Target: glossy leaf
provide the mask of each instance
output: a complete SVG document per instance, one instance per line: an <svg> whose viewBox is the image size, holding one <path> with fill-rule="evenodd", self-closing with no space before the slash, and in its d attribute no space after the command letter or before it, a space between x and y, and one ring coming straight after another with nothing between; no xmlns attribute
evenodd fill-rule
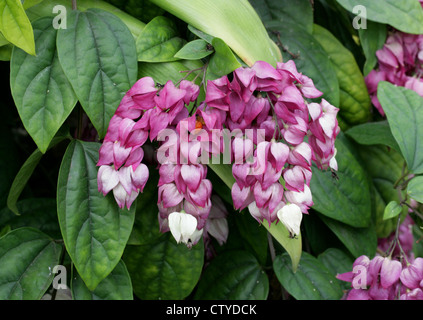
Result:
<svg viewBox="0 0 423 320"><path fill-rule="evenodd" d="M20 214L17 206L17 202L20 196L32 174L35 169L42 158L43 154L39 149L36 149L28 158L22 166L17 174L14 179L11 187L10 188L7 200L7 204L8 208L16 214ZM65 136L58 136L52 140L49 147L52 147L68 137Z"/></svg>
<svg viewBox="0 0 423 320"><path fill-rule="evenodd" d="M33 29L20 0L4 0L0 2L0 15L2 18L0 21L0 31L7 40L31 55L35 55L36 51L35 46Z"/></svg>
<svg viewBox="0 0 423 320"><path fill-rule="evenodd" d="M381 23L386 23L397 29L407 33L419 34L423 33L423 12L419 1L415 0L400 0L402 1L392 0L377 1L371 0L338 0L336 1L349 11L356 14L365 19ZM355 6L362 6L359 8L365 8L365 11L358 8ZM357 10L354 12L354 7Z"/></svg>
<svg viewBox="0 0 423 320"><path fill-rule="evenodd" d="M370 72L377 64L378 60L376 55L376 51L382 48L385 43L387 36L387 26L384 24L373 22L369 20L367 23L367 29L361 28L358 31L360 41L366 60L363 69L363 73L366 77Z"/></svg>
<svg viewBox="0 0 423 320"><path fill-rule="evenodd" d="M313 32L314 38L318 41L325 51L334 67L338 79L340 91L340 100L338 117L348 124L353 125L366 122L370 119L371 101L363 76L352 53L347 49L343 45L334 35L326 29L318 25L314 25Z"/></svg>
<svg viewBox="0 0 423 320"><path fill-rule="evenodd" d="M100 9L89 9L83 12L74 10L67 13L67 29L59 29L57 36L57 47L59 59L64 71L72 86L81 104L102 139L105 136L109 122L124 95L137 80L137 61L135 43L134 39L127 26L115 15Z"/></svg>
<svg viewBox="0 0 423 320"><path fill-rule="evenodd" d="M277 256L273 264L273 268L278 279L284 288L297 300L339 300L343 294L342 288L335 277L318 259L307 253L303 252L297 271L294 273L291 268L289 258L287 254Z"/></svg>
<svg viewBox="0 0 423 320"><path fill-rule="evenodd" d="M269 281L266 274L252 254L246 251L234 251L230 250L221 253L211 262L205 270L200 282L194 298L200 300L263 300L267 299L269 288Z"/></svg>
<svg viewBox="0 0 423 320"><path fill-rule="evenodd" d="M376 252L377 246L377 235L375 231L375 227L372 225L368 227L364 228L357 228L327 217L320 214L320 218L329 228L349 251L353 256L357 258L361 255L374 256Z"/></svg>
<svg viewBox="0 0 423 320"><path fill-rule="evenodd" d="M198 39L189 42L180 49L175 55L176 58L190 60L198 60L206 57L213 53L214 50L212 46L208 46L210 45L204 40L202 39Z"/></svg>
<svg viewBox="0 0 423 320"><path fill-rule="evenodd" d="M313 175L310 186L313 195L314 209L326 216L355 227L365 227L369 226L371 219L371 210L370 187L368 183L366 173L361 165L355 157L348 140L344 135L340 134L337 138L335 144L337 151L336 157L338 164L337 179L332 177L331 171L322 171L313 166Z"/></svg>
<svg viewBox="0 0 423 320"><path fill-rule="evenodd" d="M423 203L423 176L418 176L416 177L415 177L408 183L407 190L408 195L413 199L421 203Z"/></svg>
<svg viewBox="0 0 423 320"><path fill-rule="evenodd" d="M45 153L51 141L59 129L72 111L77 101L76 97L71 85L65 75L58 59L56 48L56 40L57 30L53 28L51 17L44 17L33 22L35 40L37 49L37 56L32 56L21 50L22 49L15 48L12 55L10 81L12 94L21 119L26 129L35 142L42 153Z"/></svg>
<svg viewBox="0 0 423 320"><path fill-rule="evenodd" d="M114 269L120 259L131 232L134 221L134 205L131 210L119 209L111 193L105 197L98 191L97 180L97 164L100 144L92 142L86 142L74 140L68 147L62 161L59 173L57 193L57 205L59 222L64 241L68 252L79 274L89 289L94 290L99 283Z"/></svg>
<svg viewBox="0 0 423 320"><path fill-rule="evenodd" d="M186 41L179 36L175 23L167 17L159 16L151 20L142 31L137 40L136 43L137 52L139 61L150 62L165 62L179 60L175 55L184 45Z"/></svg>
<svg viewBox="0 0 423 320"><path fill-rule="evenodd" d="M16 206L20 214L19 216L6 207L0 210L0 227L9 225L13 229L24 227L30 227L35 228L49 236L55 239L60 239L61 235L60 228L58 224L56 199L52 198L27 198L17 202Z"/></svg>
<svg viewBox="0 0 423 320"><path fill-rule="evenodd" d="M400 150L398 144L393 136L388 122L385 119L384 121L370 122L354 126L346 131L346 135L350 137L360 144L365 145L385 145L399 152Z"/></svg>
<svg viewBox="0 0 423 320"><path fill-rule="evenodd" d="M406 161L410 171L416 174L423 174L423 148L420 147L423 145L423 114L423 97L419 96L415 91L401 87L396 86L388 82L380 82L378 88L378 98L384 110L391 129L392 133L398 144L402 154Z"/></svg>
<svg viewBox="0 0 423 320"><path fill-rule="evenodd" d="M204 255L204 243L201 241L189 249L183 244L177 244L170 232L167 232L154 240L142 245L127 245L123 258L131 276L134 292L137 297L144 300L180 300L185 298L192 292L200 277L203 265ZM157 220L157 213L150 218Z"/></svg>
<svg viewBox="0 0 423 320"><path fill-rule="evenodd" d="M281 60L280 52L275 44L270 40L261 20L251 5L245 0L216 0L212 1L206 0L152 0L150 1L182 20L205 33L223 40L247 65L252 66L254 62L259 60L266 61L276 67L276 62Z"/></svg>
<svg viewBox="0 0 423 320"><path fill-rule="evenodd" d="M123 261L121 260L109 275L101 281L94 291L89 290L79 275L73 274L71 281L72 296L74 300L133 300L133 295L131 279Z"/></svg>
<svg viewBox="0 0 423 320"><path fill-rule="evenodd" d="M248 0L259 14L264 24L268 21L275 20L283 22L295 23L296 24L307 32L311 34L313 30L313 9L309 0L297 0L295 3L290 0Z"/></svg>
<svg viewBox="0 0 423 320"><path fill-rule="evenodd" d="M213 80L221 77L230 73L241 66L240 62L237 59L232 51L225 43L222 39L218 38L213 38L212 45L215 51L210 59L209 64L207 69L206 78L209 80Z"/></svg>
<svg viewBox="0 0 423 320"><path fill-rule="evenodd" d="M54 275L52 271L55 265L59 264L60 255L63 249L62 246L40 231L36 229L26 227L13 230L0 238L0 300L37 300L41 298L52 282Z"/></svg>
<svg viewBox="0 0 423 320"><path fill-rule="evenodd" d="M386 237L396 229L397 219L384 220L383 217L386 205L391 201L398 200L398 191L394 187L395 182L401 177L404 160L399 153L392 149L390 150L386 147L382 145L375 145L371 146L359 146L358 153L366 170L368 178L371 180L371 188L372 210L374 214L375 227L377 235L381 238ZM405 206L402 214L408 213ZM404 197L404 192L402 192Z"/></svg>
<svg viewBox="0 0 423 320"><path fill-rule="evenodd" d="M327 54L324 49L312 35L306 32L295 24L289 23L283 23L279 21L268 21L266 26L272 38L279 46L283 52L284 61L293 60L297 67L298 71L303 73L312 79L316 88L320 90L323 94L322 98L324 98L338 108L340 101L340 94L338 78L334 67L329 59Z"/></svg>
<svg viewBox="0 0 423 320"><path fill-rule="evenodd" d="M402 211L402 208L397 201L390 201L385 208L383 218L385 220L397 217Z"/></svg>

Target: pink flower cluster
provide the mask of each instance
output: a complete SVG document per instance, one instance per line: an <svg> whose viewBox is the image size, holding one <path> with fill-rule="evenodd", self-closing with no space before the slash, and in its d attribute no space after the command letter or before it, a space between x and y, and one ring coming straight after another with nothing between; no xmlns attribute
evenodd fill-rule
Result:
<svg viewBox="0 0 423 320"><path fill-rule="evenodd" d="M206 107L202 114L207 123L221 123L233 132L239 130L232 142L232 157L233 161L232 172L236 180L231 190L234 207L241 210L247 207L254 218L261 222L266 219L269 224L278 219L278 212L288 203L296 204L305 214L313 203L309 185L312 174L311 167L313 160L320 169L338 168L334 159L335 151L334 141L340 130L336 118L338 110L323 99L320 104L314 102L308 103L305 99L321 97L322 93L316 89L311 79L298 72L294 62L278 63L276 68L265 62L259 61L250 68L240 68L234 71L232 80L225 76L207 84ZM255 160L251 162L247 161L252 155ZM279 182L284 179L284 186ZM250 134L257 131L257 135Z"/></svg>
<svg viewBox="0 0 423 320"><path fill-rule="evenodd" d="M388 36L383 48L376 52L379 66L377 70L373 70L364 78L373 104L382 116L384 116L384 111L377 97L377 89L379 81L387 81L393 84L407 88L416 91L419 95L423 96L423 35L410 34L394 30ZM420 1L422 5L423 7L423 1Z"/></svg>
<svg viewBox="0 0 423 320"><path fill-rule="evenodd" d="M395 240L396 232L387 238L379 240L378 249L385 252L389 253L388 257L377 255L371 259L364 255L357 258L353 264L353 270L342 274L338 274L337 278L344 281L351 282L352 289L347 292L346 299L350 300L423 300L423 258L419 257L415 259L412 250L414 240L411 228L414 222L408 215L399 228L398 233L398 241Z"/></svg>
<svg viewBox="0 0 423 320"><path fill-rule="evenodd" d="M148 180L149 170L142 162L144 154L142 147L148 139L158 142L157 155L159 175L158 192L158 206L160 227L163 232L171 231L177 241L191 245L196 244L205 230L225 229L221 220L210 219L212 184L207 178L207 162L204 157L221 156L225 151L225 132L231 132L230 161L236 182L231 189L235 209L249 208L251 214L259 221L267 220L269 224L279 219L290 229L291 224L298 231L298 214L306 213L313 203L309 186L312 173L311 166L313 161L319 169L337 169L334 143L339 130L336 117L338 110L323 99L320 103L306 101L323 95L315 87L311 79L298 72L293 61L278 64L276 68L265 62L259 61L250 68L239 67L231 76L225 76L207 83L205 100L189 114L187 107L199 97L199 86L183 79L176 87L170 80L163 86L156 86L151 77L142 78L127 92L111 120L106 137L100 150L98 178L98 189L105 195L112 191L119 206L129 208ZM297 206L292 210L286 210L282 216L281 209L288 203ZM224 241L223 231L219 233L218 240Z"/></svg>

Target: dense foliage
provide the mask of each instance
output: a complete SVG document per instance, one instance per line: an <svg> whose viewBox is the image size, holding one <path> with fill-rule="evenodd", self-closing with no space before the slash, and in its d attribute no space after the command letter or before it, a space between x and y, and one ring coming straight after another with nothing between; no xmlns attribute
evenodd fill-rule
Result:
<svg viewBox="0 0 423 320"><path fill-rule="evenodd" d="M3 79L0 126L0 299L114 299L189 299L311 299L316 300L363 299L423 299L423 248L421 244L423 217L423 2L418 0L294 0L128 0L124 1L4 0L0 4L0 66ZM222 132L231 132L229 148L220 142L226 141ZM251 171L250 157L256 167Z"/></svg>

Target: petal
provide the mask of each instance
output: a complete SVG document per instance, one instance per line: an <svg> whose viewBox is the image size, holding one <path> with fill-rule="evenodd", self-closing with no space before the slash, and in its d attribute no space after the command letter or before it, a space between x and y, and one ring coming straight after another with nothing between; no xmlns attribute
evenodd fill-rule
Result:
<svg viewBox="0 0 423 320"><path fill-rule="evenodd" d="M387 288L391 286L397 282L399 280L402 269L402 265L399 261L388 259L390 258L385 258L385 260L383 261L380 274L381 284L383 288Z"/></svg>

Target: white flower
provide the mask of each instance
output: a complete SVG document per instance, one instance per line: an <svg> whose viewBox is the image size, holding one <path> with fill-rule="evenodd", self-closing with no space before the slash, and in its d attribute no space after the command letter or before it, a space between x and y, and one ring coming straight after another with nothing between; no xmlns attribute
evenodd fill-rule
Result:
<svg viewBox="0 0 423 320"><path fill-rule="evenodd" d="M173 236L178 243L183 243L190 247L192 244L196 244L200 239L202 234L202 230L197 230L197 219L190 214L183 212L174 212L168 215L168 220L169 228Z"/></svg>
<svg viewBox="0 0 423 320"><path fill-rule="evenodd" d="M277 215L279 219L288 230L289 231L291 236L299 235L300 231L300 227L302 218L302 214L303 215L299 206L295 204L287 204L279 210L278 209Z"/></svg>

